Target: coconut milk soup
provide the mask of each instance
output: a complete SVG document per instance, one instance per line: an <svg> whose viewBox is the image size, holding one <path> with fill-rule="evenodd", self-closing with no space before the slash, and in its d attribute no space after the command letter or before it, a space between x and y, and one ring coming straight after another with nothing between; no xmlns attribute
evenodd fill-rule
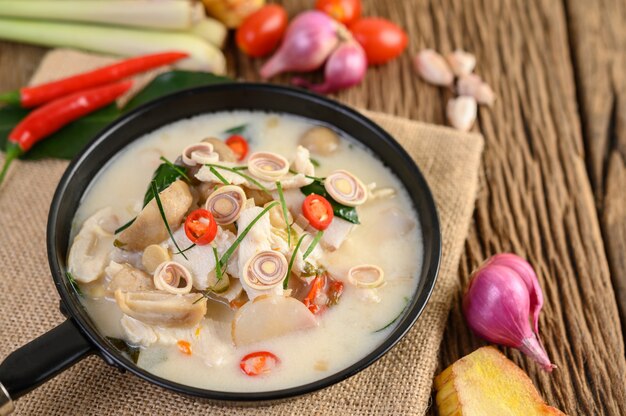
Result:
<svg viewBox="0 0 626 416"><path fill-rule="evenodd" d="M292 387L322 379L358 361L382 343L416 289L422 261L421 229L409 199L401 184L376 157L351 138L337 135L332 129L309 120L282 114L236 111L197 116L162 127L129 145L94 179L76 212L68 261L69 277L78 285L84 305L99 330L147 371L175 382L206 389L237 392L267 391Z"/></svg>

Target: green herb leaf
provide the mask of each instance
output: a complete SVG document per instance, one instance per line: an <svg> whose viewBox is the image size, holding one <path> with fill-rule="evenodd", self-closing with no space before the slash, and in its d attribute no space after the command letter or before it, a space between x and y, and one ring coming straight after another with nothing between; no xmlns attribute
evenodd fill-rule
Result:
<svg viewBox="0 0 626 416"><path fill-rule="evenodd" d="M303 260L304 260L310 255L317 245L321 239L323 235L323 231L319 230L309 246L303 255Z"/></svg>
<svg viewBox="0 0 626 416"><path fill-rule="evenodd" d="M174 182L180 178L186 176L183 170L184 168L174 165L168 161L166 163L162 163L155 171L152 177L151 183L155 183L159 193L166 189ZM144 196L143 206L145 207L153 198L153 191L151 187L149 187Z"/></svg>
<svg viewBox="0 0 626 416"><path fill-rule="evenodd" d="M357 212L355 208L346 206L337 202L328 194L321 181L316 179L314 182L309 185L300 188L301 192L306 195L315 194L322 196L328 200L332 206L334 215L354 224L360 224Z"/></svg>
<svg viewBox="0 0 626 416"><path fill-rule="evenodd" d="M316 167L320 167L320 162L317 160L313 158L310 158L310 160L313 166Z"/></svg>
<svg viewBox="0 0 626 416"><path fill-rule="evenodd" d="M125 355L132 360L132 362L136 364L138 360L141 350L139 347L133 346L129 344L125 341L120 339L111 337L106 337L113 346Z"/></svg>
<svg viewBox="0 0 626 416"><path fill-rule="evenodd" d="M228 180L226 180L212 165L210 168L211 173L217 177L223 184L228 185L230 184Z"/></svg>
<svg viewBox="0 0 626 416"><path fill-rule="evenodd" d="M297 253L303 241L307 234L302 234L302 235L299 239L292 253L288 266L287 272L285 278L283 282L283 289L287 289L288 287L289 278L292 270L295 259L297 257Z"/></svg>
<svg viewBox="0 0 626 416"><path fill-rule="evenodd" d="M284 220L286 224L286 228L288 243L288 247L291 247L291 226L288 219L288 213L287 206L285 200L281 182L277 180L276 184L279 197L282 209Z"/></svg>
<svg viewBox="0 0 626 416"><path fill-rule="evenodd" d="M258 187L264 192L271 195L268 189L259 182L253 178L241 172L242 167L238 167L232 168L221 165L211 164L206 164L205 166L226 170L236 174L244 178Z"/></svg>
<svg viewBox="0 0 626 416"><path fill-rule="evenodd" d="M182 250L181 250L173 236L173 234L171 230L159 196L159 192L157 187L157 183L154 179L151 184L151 188L153 193L153 196L156 201L159 211L165 226L172 241L180 254L187 260L188 259Z"/></svg>
<svg viewBox="0 0 626 416"><path fill-rule="evenodd" d="M185 169L186 171L186 168L182 166L178 166L174 164L163 156L161 156L160 159L162 161L166 164L171 168L178 172L178 173L188 181L190 181L190 179L186 174Z"/></svg>
<svg viewBox="0 0 626 416"><path fill-rule="evenodd" d="M248 126L248 122L243 124L239 125L228 129L223 132L223 134L233 135L237 134L241 134L245 131Z"/></svg>
<svg viewBox="0 0 626 416"><path fill-rule="evenodd" d="M83 295L81 290L77 282L73 276L68 270L66 273L66 278L67 278L70 285L75 291L79 296L82 296Z"/></svg>
<svg viewBox="0 0 626 416"><path fill-rule="evenodd" d="M224 269L228 261L247 234L258 221L264 215L272 208L279 203L275 201L263 209L248 225L237 238L234 242L223 255L219 262L222 269Z"/></svg>

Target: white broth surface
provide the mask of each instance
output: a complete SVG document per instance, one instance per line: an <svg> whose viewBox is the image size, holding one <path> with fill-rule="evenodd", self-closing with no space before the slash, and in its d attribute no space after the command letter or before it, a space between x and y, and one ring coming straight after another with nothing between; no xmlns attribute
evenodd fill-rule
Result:
<svg viewBox="0 0 626 416"><path fill-rule="evenodd" d="M394 321L414 294L423 260L423 247L420 226L408 195L394 175L369 151L352 139L342 134L338 149L327 157L311 152L310 157L320 164L315 169L315 177L324 177L339 169L349 171L367 185L374 183L381 194L356 207L361 225L355 225L346 240L333 252L319 245L317 264L324 266L330 277L343 284L343 293L336 304L315 315L316 326L244 345L234 345L230 327L237 308L211 299L207 303L207 312L201 323L185 331L169 328L154 330L171 334L171 339L160 335L156 343L137 342L120 324L123 314L114 296L105 290L111 278L106 272L90 283L75 275L83 294L83 305L104 336L121 339L139 347L138 365L155 375L190 386L220 391L241 392L268 391L298 386L324 378L353 364L381 344L395 325ZM201 115L169 124L135 141L111 161L92 182L75 216L72 239L78 234L86 220L108 206L118 226L135 217L142 208L144 195L162 155L174 163L184 148L210 136L226 139L229 135L222 132L235 126L247 124L242 134L249 142L250 152L269 151L282 155L290 162L294 160L300 137L317 122L289 115L258 112L238 111ZM267 373L256 376L246 375L239 366L243 356L256 351L269 351L279 358L279 363ZM384 284L375 288L358 287L346 276L351 267L364 264L376 265L384 271ZM128 264L141 269L141 255L128 251ZM191 341L191 354L184 353L176 339ZM118 264L125 247L113 249L118 255L107 254L106 263L113 257ZM160 245L173 250L169 238ZM386 187L394 191L392 196Z"/></svg>

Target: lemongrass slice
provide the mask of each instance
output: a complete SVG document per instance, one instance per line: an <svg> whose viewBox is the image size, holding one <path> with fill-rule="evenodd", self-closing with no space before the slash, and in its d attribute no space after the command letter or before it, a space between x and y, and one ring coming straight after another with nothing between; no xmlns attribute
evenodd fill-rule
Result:
<svg viewBox="0 0 626 416"><path fill-rule="evenodd" d="M361 288L374 288L378 287L383 283L384 277L384 272L379 266L366 264L352 267L348 272L348 280L354 285Z"/></svg>
<svg viewBox="0 0 626 416"><path fill-rule="evenodd" d="M244 268L242 277L249 286L258 290L265 290L270 289L282 282L286 274L288 266L285 256L281 252L270 250L266 250L258 253L248 260Z"/></svg>
<svg viewBox="0 0 626 416"><path fill-rule="evenodd" d="M365 185L355 176L349 172L344 170L337 170L328 176L324 181L324 186L326 190L334 200L341 204L352 207L363 204L367 199L367 191Z"/></svg>
<svg viewBox="0 0 626 416"><path fill-rule="evenodd" d="M251 154L248 161L248 171L254 176L262 180L271 181L275 181L286 175L289 169L289 163L283 156L270 152L256 152Z"/></svg>
<svg viewBox="0 0 626 416"><path fill-rule="evenodd" d="M210 211L218 225L227 225L233 223L238 219L246 201L246 197L245 193L240 187L233 185L227 185L219 188L210 195L205 203L205 209Z"/></svg>
<svg viewBox="0 0 626 416"><path fill-rule="evenodd" d="M169 261L161 264L155 271L153 276L154 282L156 288L173 294L185 294L191 291L193 280L189 271L182 265L173 261ZM181 286L181 278L185 282L184 286Z"/></svg>
<svg viewBox="0 0 626 416"><path fill-rule="evenodd" d="M186 147L182 153L182 160L185 165L192 167L193 166L214 163L218 162L219 158L218 153L214 151L214 147L211 143L201 142Z"/></svg>

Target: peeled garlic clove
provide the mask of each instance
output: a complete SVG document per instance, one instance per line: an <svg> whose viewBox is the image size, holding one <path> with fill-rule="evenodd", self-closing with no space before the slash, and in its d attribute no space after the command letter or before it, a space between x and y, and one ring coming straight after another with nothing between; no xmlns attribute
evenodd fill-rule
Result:
<svg viewBox="0 0 626 416"><path fill-rule="evenodd" d="M472 97L466 96L462 96L457 98L448 100L447 108L446 110L448 119L453 127L462 131L469 131L474 124L477 114L477 101Z"/></svg>
<svg viewBox="0 0 626 416"><path fill-rule="evenodd" d="M418 53L418 54L414 59L414 65L417 72L424 80L432 84L442 86L449 86L453 84L454 75L443 56L431 49L425 49Z"/></svg>
<svg viewBox="0 0 626 416"><path fill-rule="evenodd" d="M205 142L201 142L186 147L182 153L182 160L185 165L190 166L195 166L199 164L201 165L218 162L219 158L218 153L214 151L214 147L211 143Z"/></svg>
<svg viewBox="0 0 626 416"><path fill-rule="evenodd" d="M165 291L172 294L186 294L191 291L193 280L189 271L182 265L171 260L160 265L155 271L153 276L154 284L157 289ZM181 280L185 281L182 287L181 285Z"/></svg>
<svg viewBox="0 0 626 416"><path fill-rule="evenodd" d="M445 58L449 65L453 73L457 76L467 75L471 74L474 69L476 65L476 59L474 55L459 49L458 49L453 52L447 54Z"/></svg>
<svg viewBox="0 0 626 416"><path fill-rule="evenodd" d="M268 290L281 283L285 277L287 272L288 266L286 258L281 252L270 250L266 250L258 253L248 260L243 270L242 277L249 287L259 290Z"/></svg>
<svg viewBox="0 0 626 416"><path fill-rule="evenodd" d="M457 94L464 96L470 96L476 99L478 103L491 106L495 100L495 94L489 85L482 81L482 79L477 75L471 74L469 75L461 76L457 82Z"/></svg>
<svg viewBox="0 0 626 416"><path fill-rule="evenodd" d="M219 188L210 195L205 203L205 209L210 211L218 225L227 225L236 221L239 217L242 209L247 198L245 193L240 187L233 185L227 185Z"/></svg>
<svg viewBox="0 0 626 416"><path fill-rule="evenodd" d="M116 301L121 310L127 315L149 325L156 325L168 327L179 326L190 326L198 323L203 318L207 311L207 299L202 297L198 294L193 294L175 295L167 293L154 291L124 292L118 289L115 293Z"/></svg>
<svg viewBox="0 0 626 416"><path fill-rule="evenodd" d="M335 201L341 204L352 207L363 204L367 199L367 190L364 184L355 176L349 172L344 170L338 170L329 175L324 181L324 186L326 190Z"/></svg>
<svg viewBox="0 0 626 416"><path fill-rule="evenodd" d="M384 280L384 272L379 266L366 264L352 267L348 272L348 280L354 285L360 288L375 288L380 286Z"/></svg>
<svg viewBox="0 0 626 416"><path fill-rule="evenodd" d="M146 271L150 273L154 273L158 266L165 262L169 261L171 259L168 250L164 248L159 245L154 244L147 247L143 252L141 261Z"/></svg>
<svg viewBox="0 0 626 416"><path fill-rule="evenodd" d="M491 107L495 99L495 94L491 87L486 83L483 82L480 86L475 96L474 97L478 103L487 105Z"/></svg>
<svg viewBox="0 0 626 416"><path fill-rule="evenodd" d="M306 131L300 139L300 145L306 148L313 153L325 156L329 155L336 151L339 146L339 136L334 131L327 127L323 126L315 126Z"/></svg>
<svg viewBox="0 0 626 416"><path fill-rule="evenodd" d="M289 169L289 163L283 156L270 152L256 152L251 154L248 161L248 171L254 176L262 180L269 181L275 181L286 175Z"/></svg>

